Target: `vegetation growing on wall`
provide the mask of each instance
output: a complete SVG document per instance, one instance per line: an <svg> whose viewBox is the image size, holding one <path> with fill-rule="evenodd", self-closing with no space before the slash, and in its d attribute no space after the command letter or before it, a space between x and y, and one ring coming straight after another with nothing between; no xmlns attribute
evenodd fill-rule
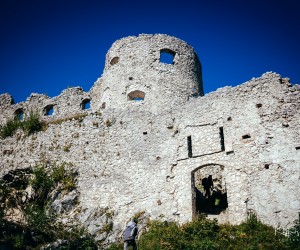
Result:
<svg viewBox="0 0 300 250"><path fill-rule="evenodd" d="M35 132L41 131L43 129L44 123L40 120L40 116L36 113L31 111L28 117L25 117L24 121L19 120L17 116L12 119L8 120L4 125L0 125L0 137L4 139L5 138L13 135L17 129L21 129L26 133L24 134L29 135Z"/></svg>

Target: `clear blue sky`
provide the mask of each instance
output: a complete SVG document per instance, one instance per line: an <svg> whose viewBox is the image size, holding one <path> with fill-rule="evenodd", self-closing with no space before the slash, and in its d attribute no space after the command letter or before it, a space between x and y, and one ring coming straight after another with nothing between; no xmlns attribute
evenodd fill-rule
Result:
<svg viewBox="0 0 300 250"><path fill-rule="evenodd" d="M258 0L151 0L121 1L117 0L0 0L0 93L10 93L17 103L23 101L33 92L47 94L51 97L59 95L63 89L73 86L82 86L85 91L89 91L93 84L103 71L106 52L114 41L123 37L131 35L161 33L172 35L184 40L193 46L199 57L203 68L203 76L205 93L213 91L220 87L228 85L235 86L260 75L267 71L273 71L290 78L293 83L300 83L300 0L282 0L278 1Z"/></svg>

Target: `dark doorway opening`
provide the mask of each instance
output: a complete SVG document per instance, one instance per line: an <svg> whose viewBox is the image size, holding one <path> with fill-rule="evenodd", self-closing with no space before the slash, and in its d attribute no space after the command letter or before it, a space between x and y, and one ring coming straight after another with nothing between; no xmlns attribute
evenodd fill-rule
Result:
<svg viewBox="0 0 300 250"><path fill-rule="evenodd" d="M226 185L222 175L223 166L213 164L201 167L197 169L192 172L192 180L193 202L193 215L196 216L201 213L209 214L213 215L217 215L226 210L228 206Z"/></svg>

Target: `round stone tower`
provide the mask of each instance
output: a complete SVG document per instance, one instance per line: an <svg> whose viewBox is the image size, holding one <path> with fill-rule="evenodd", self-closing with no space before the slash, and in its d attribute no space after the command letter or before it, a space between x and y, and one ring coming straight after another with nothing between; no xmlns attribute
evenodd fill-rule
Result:
<svg viewBox="0 0 300 250"><path fill-rule="evenodd" d="M124 38L115 42L107 53L104 72L97 85L100 87L100 104L102 109L142 109L154 113L159 113L172 107L184 104L193 96L203 95L201 65L197 56L192 47L183 41L174 37L160 34L152 35L148 35L142 34L137 37L133 36Z"/></svg>

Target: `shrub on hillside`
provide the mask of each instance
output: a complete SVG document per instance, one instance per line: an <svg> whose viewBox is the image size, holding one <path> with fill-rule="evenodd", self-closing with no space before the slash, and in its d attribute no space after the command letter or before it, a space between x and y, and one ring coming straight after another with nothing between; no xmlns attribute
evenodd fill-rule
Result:
<svg viewBox="0 0 300 250"><path fill-rule="evenodd" d="M280 232L275 233L275 229L260 222L255 215L250 215L248 221L240 224L241 225L226 225L218 224L216 220L208 220L205 216L201 215L191 222L181 225L174 222L169 222L153 221L149 223L147 232L143 233L138 241L139 250L218 250L265 249L276 249L280 250L289 249L297 249L296 247L292 248L287 245L286 237ZM110 250L122 250L122 243L111 245Z"/></svg>
<svg viewBox="0 0 300 250"><path fill-rule="evenodd" d="M300 250L300 212L299 214L299 219L294 222L294 226L287 232L289 232L288 237L288 246L292 249L296 250Z"/></svg>
<svg viewBox="0 0 300 250"><path fill-rule="evenodd" d="M252 214L251 213L247 221L242 223L239 225L221 225L221 229L218 235L217 240L221 249L230 249L234 250L245 249L269 249L280 250L289 249L286 243L286 237L279 231L275 232L275 229L272 227L264 224L257 219L256 215Z"/></svg>

